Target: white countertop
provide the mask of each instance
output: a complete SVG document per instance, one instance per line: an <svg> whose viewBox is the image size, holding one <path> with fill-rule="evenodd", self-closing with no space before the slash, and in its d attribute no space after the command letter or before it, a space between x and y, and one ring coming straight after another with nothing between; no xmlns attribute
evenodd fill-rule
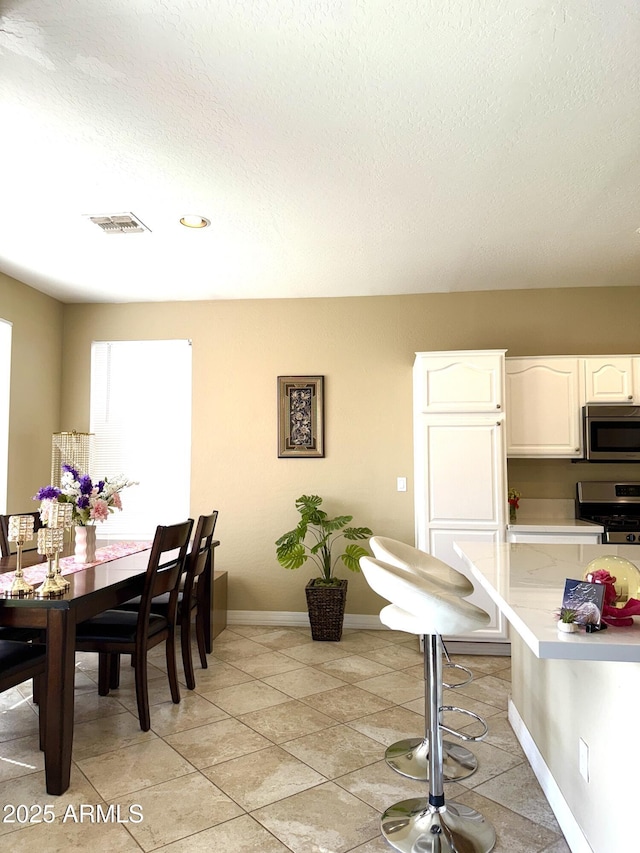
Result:
<svg viewBox="0 0 640 853"><path fill-rule="evenodd" d="M508 529L513 532L532 533L542 533L559 534L564 533L573 534L581 532L598 534L604 532L604 526L573 518L559 518L555 517L543 518L534 517L530 518L524 517L518 518L516 522L508 524Z"/></svg>
<svg viewBox="0 0 640 853"><path fill-rule="evenodd" d="M582 630L573 634L560 634L556 626L566 578L582 579L586 565L597 556L612 555L623 556L640 568L640 550L628 545L589 545L517 544L474 542L461 541L454 543L454 548L470 569L474 579L485 589L510 623L538 658L640 662L640 618L636 617L634 625L629 627L611 627L590 635Z"/></svg>

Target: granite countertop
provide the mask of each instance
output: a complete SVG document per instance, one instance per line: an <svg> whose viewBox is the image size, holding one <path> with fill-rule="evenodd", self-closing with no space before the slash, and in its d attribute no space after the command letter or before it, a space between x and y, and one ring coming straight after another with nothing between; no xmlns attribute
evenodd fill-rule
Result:
<svg viewBox="0 0 640 853"><path fill-rule="evenodd" d="M636 618L632 627L611 627L589 635L583 630L573 634L563 634L558 631L556 623L567 578L583 579L587 563L599 556L618 554L640 566L640 550L627 545L537 544L518 544L461 541L454 543L454 549L469 568L473 577L488 593L511 625L537 657L555 659L640 662L640 619Z"/></svg>

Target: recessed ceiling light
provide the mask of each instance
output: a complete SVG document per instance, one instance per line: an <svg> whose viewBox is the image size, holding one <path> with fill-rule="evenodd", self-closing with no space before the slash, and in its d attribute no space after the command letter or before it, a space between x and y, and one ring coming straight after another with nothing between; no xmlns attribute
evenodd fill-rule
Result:
<svg viewBox="0 0 640 853"><path fill-rule="evenodd" d="M180 223L184 226L191 228L204 228L210 226L210 220L207 219L199 215L185 215L180 219Z"/></svg>

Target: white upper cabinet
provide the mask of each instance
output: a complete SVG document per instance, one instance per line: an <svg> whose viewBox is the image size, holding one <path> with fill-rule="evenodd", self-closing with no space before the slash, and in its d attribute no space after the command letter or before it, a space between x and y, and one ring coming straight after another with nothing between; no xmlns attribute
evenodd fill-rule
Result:
<svg viewBox="0 0 640 853"><path fill-rule="evenodd" d="M507 438L507 457L545 457L578 458L582 457L582 408L584 401L581 359L570 357L528 357L506 359Z"/></svg>
<svg viewBox="0 0 640 853"><path fill-rule="evenodd" d="M586 357L584 363L585 403L634 402L634 367L637 360L631 357Z"/></svg>
<svg viewBox="0 0 640 853"><path fill-rule="evenodd" d="M414 397L416 409L424 414L457 413L502 412L504 407L503 370L505 349L477 353L464 351L441 353L417 353L414 371Z"/></svg>

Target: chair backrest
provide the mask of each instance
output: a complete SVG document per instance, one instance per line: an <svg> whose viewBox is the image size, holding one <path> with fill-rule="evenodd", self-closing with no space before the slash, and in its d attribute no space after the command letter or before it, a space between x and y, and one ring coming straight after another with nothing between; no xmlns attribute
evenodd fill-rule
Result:
<svg viewBox="0 0 640 853"><path fill-rule="evenodd" d="M442 587L443 591L459 596L466 597L474 592L474 585L466 576L432 555L403 542L386 537L375 536L370 538L369 543L374 556L387 564L411 571Z"/></svg>
<svg viewBox="0 0 640 853"><path fill-rule="evenodd" d="M468 632L486 626L490 620L489 614L464 598L444 592L441 587L414 573L402 568L385 563L377 559L368 556L360 558L360 566L367 582L372 589L400 610L416 619L407 619L420 628L414 633L427 634L452 634Z"/></svg>
<svg viewBox="0 0 640 853"><path fill-rule="evenodd" d="M168 526L157 526L147 567L144 586L139 605L137 629L138 639L146 632L153 598L166 592L170 592L169 609L169 619L175 623L179 584L184 569L186 556L193 524L193 518L184 522Z"/></svg>
<svg viewBox="0 0 640 853"><path fill-rule="evenodd" d="M204 571L211 556L211 545L219 511L214 511L209 515L201 515L198 520L190 552L186 561L186 575L183 592L183 602L187 603L193 601L193 594L198 578Z"/></svg>
<svg viewBox="0 0 640 853"><path fill-rule="evenodd" d="M12 515L31 516L34 518L34 534L43 526L39 511L25 513L16 513L0 515L0 550L1 556L6 557L12 553L11 544L8 538L9 526L9 519ZM22 550L34 550L38 546L34 544L33 546L26 548ZM13 552L15 554L15 546ZM34 542L36 537L34 535Z"/></svg>

